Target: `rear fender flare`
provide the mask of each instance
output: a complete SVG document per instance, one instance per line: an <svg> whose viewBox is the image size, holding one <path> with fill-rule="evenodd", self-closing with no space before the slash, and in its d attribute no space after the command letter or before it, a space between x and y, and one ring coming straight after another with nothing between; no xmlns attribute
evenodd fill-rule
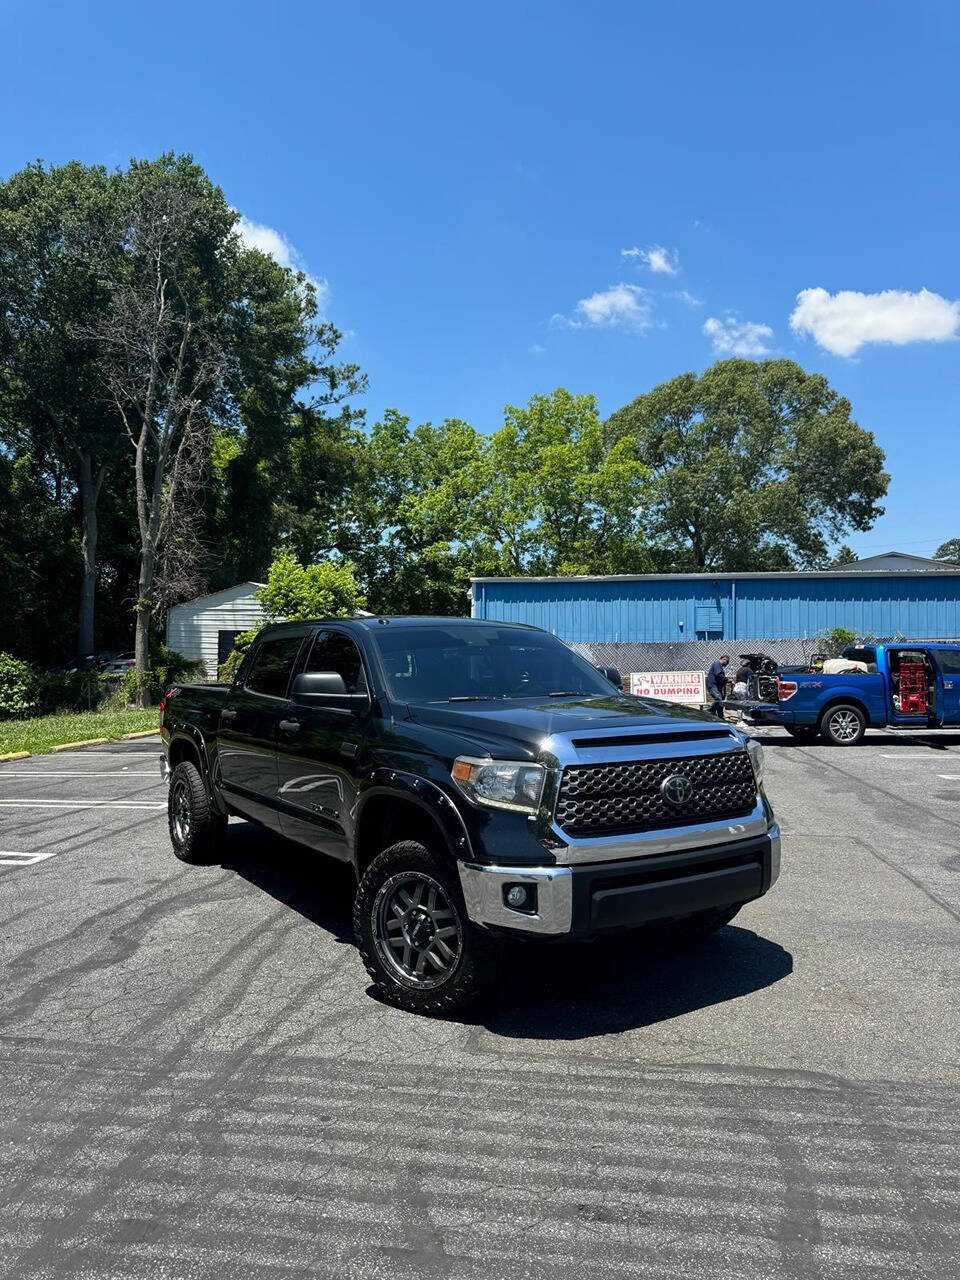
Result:
<svg viewBox="0 0 960 1280"><path fill-rule="evenodd" d="M201 730L195 726L185 723L172 733L168 750L168 760L173 752L174 745L178 742L190 744L189 755L197 759L201 776L209 799L215 810L226 817L228 811L212 778L210 760L205 740Z"/></svg>

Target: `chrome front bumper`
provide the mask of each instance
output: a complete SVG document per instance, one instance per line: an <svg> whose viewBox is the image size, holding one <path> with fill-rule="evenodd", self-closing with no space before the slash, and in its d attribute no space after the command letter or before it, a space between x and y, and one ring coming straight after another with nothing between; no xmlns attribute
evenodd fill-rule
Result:
<svg viewBox="0 0 960 1280"><path fill-rule="evenodd" d="M772 821L761 836L733 843L691 849L681 842L671 851L658 850L659 857L636 858L633 842L623 842L629 851L620 859L580 866L520 867L458 862L460 880L468 916L475 924L510 929L522 933L550 936L571 934L585 935L610 926L611 904L631 899L625 911L634 910L636 919L624 919L622 909L617 924L637 924L752 899L767 892L779 877L781 853L780 829ZM535 909L514 908L507 903L507 893L514 886L526 887L535 894ZM753 850L754 870L723 867L724 860L744 849ZM620 888L616 880L621 869L627 878L638 877L635 887ZM643 883L655 863L660 873L652 883Z"/></svg>
<svg viewBox="0 0 960 1280"><path fill-rule="evenodd" d="M541 868L492 866L460 862L458 866L463 894L469 918L475 923L510 928L547 935L565 934L571 930L573 903L573 875L571 867L557 867ZM536 911L518 910L506 905L506 892L514 885L529 886L536 891Z"/></svg>

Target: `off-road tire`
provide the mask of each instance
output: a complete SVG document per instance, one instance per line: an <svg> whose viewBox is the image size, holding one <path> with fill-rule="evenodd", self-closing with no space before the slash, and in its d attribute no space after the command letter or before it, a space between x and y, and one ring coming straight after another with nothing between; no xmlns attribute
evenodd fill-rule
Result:
<svg viewBox="0 0 960 1280"><path fill-rule="evenodd" d="M196 865L216 861L221 852L228 821L213 808L199 771L192 761L182 761L174 769L170 777L168 801L168 824L174 855L183 862Z"/></svg>
<svg viewBox="0 0 960 1280"><path fill-rule="evenodd" d="M866 718L860 708L853 704L838 703L827 708L820 720L820 733L826 743L837 746L851 746L859 744L863 739L866 727Z"/></svg>
<svg viewBox="0 0 960 1280"><path fill-rule="evenodd" d="M790 726L785 726L789 734L798 741L806 743L815 741L820 731L816 725L794 725Z"/></svg>
<svg viewBox="0 0 960 1280"><path fill-rule="evenodd" d="M433 1016L449 1014L477 999L489 986L495 974L495 954L491 940L469 921L453 863L418 841L405 840L386 848L371 861L359 884L354 903L354 926L359 953L379 995L387 1002L407 1011ZM420 950L404 948L404 939L412 934L411 920L418 910L422 913L418 923L424 926ZM434 951L436 960L425 959L423 981L434 985L418 985L414 974L406 971L404 963L409 953L409 966L415 969L424 951ZM396 912L405 906L401 899L405 892L412 902L402 918ZM431 944L425 940L439 934L440 926L446 936ZM419 885L423 885L422 901L413 902ZM428 914L432 892L436 919ZM444 976L437 967L441 961L449 967ZM446 932L455 926L456 935ZM454 951L455 960L446 959Z"/></svg>
<svg viewBox="0 0 960 1280"><path fill-rule="evenodd" d="M679 945L694 944L707 938L731 922L743 907L744 903L738 903L729 906L709 909L672 921L664 926L665 940L674 942Z"/></svg>

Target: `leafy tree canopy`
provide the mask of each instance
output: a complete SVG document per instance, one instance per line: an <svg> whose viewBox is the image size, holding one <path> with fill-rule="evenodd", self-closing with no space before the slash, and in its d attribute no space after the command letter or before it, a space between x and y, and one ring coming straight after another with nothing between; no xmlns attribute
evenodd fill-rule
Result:
<svg viewBox="0 0 960 1280"><path fill-rule="evenodd" d="M334 564L329 562L302 567L288 553L275 558L270 567L266 584L256 593L269 619L301 620L353 615L363 608L364 597L349 563Z"/></svg>
<svg viewBox="0 0 960 1280"><path fill-rule="evenodd" d="M884 455L871 433L852 420L850 402L837 394L820 374L809 374L790 360L753 361L734 359L718 362L699 376L686 373L652 389L612 415L605 426L609 441L628 445L634 457L650 469L648 527L661 570L753 570L819 566L825 563L828 545L849 530L867 530L879 516L890 477L883 471Z"/></svg>
<svg viewBox="0 0 960 1280"><path fill-rule="evenodd" d="M954 538L948 540L939 546L934 554L934 559L941 560L954 564L960 564L960 538Z"/></svg>

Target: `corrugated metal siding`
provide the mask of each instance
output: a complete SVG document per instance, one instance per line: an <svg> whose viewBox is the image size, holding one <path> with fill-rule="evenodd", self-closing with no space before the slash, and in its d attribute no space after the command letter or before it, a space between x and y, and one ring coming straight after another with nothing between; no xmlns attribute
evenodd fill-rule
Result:
<svg viewBox="0 0 960 1280"><path fill-rule="evenodd" d="M572 643L676 643L710 638L698 630L698 623L721 621L724 641L742 637L777 639L813 637L834 627L845 627L859 634L960 637L960 576L936 574L918 575L900 573L873 577L748 579L711 581L708 576L693 580L617 580L476 582L474 589L474 616L537 625Z"/></svg>
<svg viewBox="0 0 960 1280"><path fill-rule="evenodd" d="M205 607L202 600L177 606L169 611L167 621L167 644L191 660L203 659L209 679L217 680L218 632L222 630L245 631L263 622L265 617L262 607L252 594L252 589L244 588L244 593L227 600L220 600Z"/></svg>

